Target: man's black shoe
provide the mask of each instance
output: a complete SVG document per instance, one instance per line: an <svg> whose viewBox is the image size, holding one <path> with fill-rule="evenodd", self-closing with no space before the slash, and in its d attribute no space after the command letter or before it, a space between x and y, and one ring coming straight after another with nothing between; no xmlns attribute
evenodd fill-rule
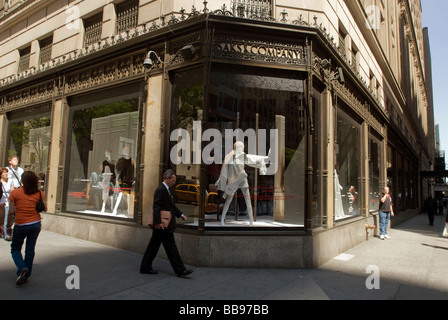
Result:
<svg viewBox="0 0 448 320"><path fill-rule="evenodd" d="M151 269L153 270L141 271L139 272L142 274L158 274L158 272L159 271L155 270Z"/></svg>
<svg viewBox="0 0 448 320"><path fill-rule="evenodd" d="M178 275L179 277L186 276L192 273L194 271L192 270L186 269L184 270L180 273Z"/></svg>

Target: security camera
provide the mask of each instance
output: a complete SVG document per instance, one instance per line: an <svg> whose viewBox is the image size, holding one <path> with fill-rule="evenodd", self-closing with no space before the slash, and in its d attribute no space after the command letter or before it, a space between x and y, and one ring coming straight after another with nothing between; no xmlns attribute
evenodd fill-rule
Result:
<svg viewBox="0 0 448 320"><path fill-rule="evenodd" d="M143 63L144 67L148 69L152 68L154 65L154 63L152 59L151 58L151 54L154 54L158 61L162 64L163 64L163 62L160 58L155 52L151 50L147 53L147 57L145 59Z"/></svg>
<svg viewBox="0 0 448 320"><path fill-rule="evenodd" d="M148 69L153 67L153 62L151 58L149 58L149 55L144 61L143 63L144 67Z"/></svg>

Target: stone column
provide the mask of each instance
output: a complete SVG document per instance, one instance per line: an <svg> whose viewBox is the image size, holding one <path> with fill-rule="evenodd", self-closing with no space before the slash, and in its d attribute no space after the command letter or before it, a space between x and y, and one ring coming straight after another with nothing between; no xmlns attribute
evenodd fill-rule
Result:
<svg viewBox="0 0 448 320"><path fill-rule="evenodd" d="M360 197L359 210L361 210L361 215L367 217L369 216L369 197L370 187L369 164L370 160L369 147L369 126L365 121L361 126L361 152L360 157L362 161L361 164L361 173L359 178L360 180L359 182L360 190L357 190Z"/></svg>
<svg viewBox="0 0 448 320"><path fill-rule="evenodd" d="M334 116L333 100L332 95L332 90L328 87L322 94L322 139L321 143L323 144L322 149L322 189L321 191L323 195L322 201L323 223L323 227L332 228L334 225L334 143L335 139L334 124L335 119Z"/></svg>
<svg viewBox="0 0 448 320"><path fill-rule="evenodd" d="M7 135L8 125L8 120L5 112L4 114L0 114L0 156L3 160L4 159L8 157L7 149L7 139L8 133ZM7 159L5 165L9 160L10 159Z"/></svg>
<svg viewBox="0 0 448 320"><path fill-rule="evenodd" d="M159 75L148 78L147 100L146 107L143 114L144 120L144 134L142 144L143 149L142 152L143 157L142 162L144 168L142 180L143 191L141 199L142 203L142 225L146 226L153 204L153 196L156 189L161 182L161 178L159 172L159 167L162 155L163 133L161 132L163 80L163 75Z"/></svg>
<svg viewBox="0 0 448 320"><path fill-rule="evenodd" d="M277 158L278 162L277 166L277 170L274 176L274 221L279 222L283 222L285 217L285 205L284 182L285 160L285 117L280 115L276 115L275 120L275 128L278 129L278 137Z"/></svg>
<svg viewBox="0 0 448 320"><path fill-rule="evenodd" d="M53 106L53 111L51 117L51 139L49 161L49 171L47 183L47 192L46 196L47 204L47 213L56 213L61 212L61 208L63 184L64 168L66 144L68 113L68 107L65 102L65 100L55 100Z"/></svg>

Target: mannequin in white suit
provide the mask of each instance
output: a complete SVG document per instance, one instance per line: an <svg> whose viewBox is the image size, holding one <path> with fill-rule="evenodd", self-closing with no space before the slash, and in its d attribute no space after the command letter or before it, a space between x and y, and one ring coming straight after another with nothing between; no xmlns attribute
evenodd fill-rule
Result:
<svg viewBox="0 0 448 320"><path fill-rule="evenodd" d="M246 203L250 226L253 225L253 214L247 177L247 174L244 169L245 165L261 169L259 174L264 175L267 173L266 162L269 162L269 156L263 156L251 155L244 153L244 143L238 140L234 145L234 149L230 153L226 155L220 174L219 178L215 184L219 190L224 191L224 195L223 198L226 199L222 212L221 223L223 226L225 223L225 218L234 194L238 188L241 189Z"/></svg>

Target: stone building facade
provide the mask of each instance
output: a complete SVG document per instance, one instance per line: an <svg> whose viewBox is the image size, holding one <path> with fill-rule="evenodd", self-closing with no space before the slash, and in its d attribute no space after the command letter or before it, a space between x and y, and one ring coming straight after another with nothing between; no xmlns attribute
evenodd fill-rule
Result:
<svg viewBox="0 0 448 320"><path fill-rule="evenodd" d="M0 155L6 165L9 155L19 154L21 167L39 173L49 210L44 216L43 227L49 230L142 253L151 234L146 222L152 206L153 193L166 169L174 168L178 176L178 185L174 192L180 209L190 218L185 222L178 222L176 237L184 262L199 266L301 268L313 267L366 240L366 224L375 224L379 193L384 186L390 186L397 215L391 223L396 223L418 214L429 183L418 174L431 169L431 126L426 79L420 0L335 1L241 0L198 1L136 0L118 1L52 0L1 1L0 6ZM234 195L224 226L220 222L223 194L215 188L226 156L237 139L246 143L246 153L268 158L264 175L259 168L246 167L252 206L248 205L239 191ZM252 226L247 220L251 206L255 222Z"/></svg>

